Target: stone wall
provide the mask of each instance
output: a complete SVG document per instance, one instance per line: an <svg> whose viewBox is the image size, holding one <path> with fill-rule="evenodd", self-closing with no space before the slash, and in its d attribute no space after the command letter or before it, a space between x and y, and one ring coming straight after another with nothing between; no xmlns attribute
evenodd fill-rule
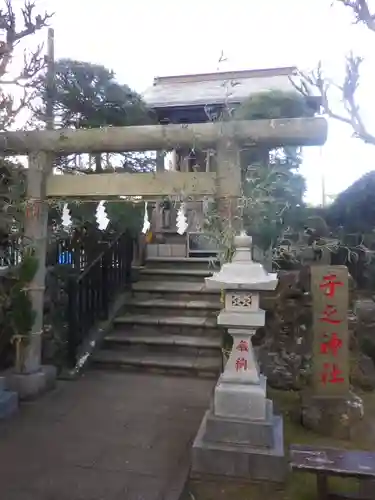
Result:
<svg viewBox="0 0 375 500"><path fill-rule="evenodd" d="M266 325L258 331L254 339L254 345L256 349L261 370L267 376L269 385L275 388L286 390L299 390L308 384L311 373L312 331L312 314L310 288L310 277L309 266L296 271L280 271L279 276L279 284L276 292L261 295L261 307L266 310ZM350 279L349 304L348 316L349 322L351 357L351 380L353 385L369 390L375 388L375 302L363 304L355 298L354 282ZM372 352L372 359L368 356Z"/></svg>
<svg viewBox="0 0 375 500"><path fill-rule="evenodd" d="M354 304L353 310L355 315L356 320L353 341L354 345L353 352L357 354L357 362L355 366L353 362L353 385L359 385L365 389L375 389L375 303L373 299L369 298L357 298Z"/></svg>
<svg viewBox="0 0 375 500"><path fill-rule="evenodd" d="M261 307L266 310L266 324L264 328L259 329L254 339L254 345L256 349L261 370L267 377L270 386L282 389L298 389L305 384L311 361L311 300L308 294L308 283L305 276L305 271L283 271L279 273L279 284L275 293L262 293L261 298Z"/></svg>

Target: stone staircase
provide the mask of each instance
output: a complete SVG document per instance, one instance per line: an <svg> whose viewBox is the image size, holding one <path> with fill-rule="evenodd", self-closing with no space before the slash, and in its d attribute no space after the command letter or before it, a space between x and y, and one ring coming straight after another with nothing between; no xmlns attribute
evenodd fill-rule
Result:
<svg viewBox="0 0 375 500"><path fill-rule="evenodd" d="M140 269L139 281L133 284L132 296L115 320L113 330L104 339L100 350L93 354L93 365L108 369L133 369L211 377L217 377L222 367L221 345L223 332L217 327L216 318L221 306L219 293L207 290L203 279L211 275L213 270L210 266L210 259L181 257L148 257L145 266Z"/></svg>

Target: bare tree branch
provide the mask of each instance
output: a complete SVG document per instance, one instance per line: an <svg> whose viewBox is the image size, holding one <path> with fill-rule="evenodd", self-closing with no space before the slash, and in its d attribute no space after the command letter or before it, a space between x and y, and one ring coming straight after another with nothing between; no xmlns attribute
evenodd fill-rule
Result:
<svg viewBox="0 0 375 500"><path fill-rule="evenodd" d="M20 111L28 107L36 95L36 78L47 65L43 53L43 46L39 45L32 51L24 52L23 57L24 61L22 69L15 75L10 78L7 76L11 70L10 65L14 57L14 51L22 41L48 25L48 21L53 15L48 13L35 13L35 2L31 0L25 0L24 4L17 14L14 9L14 0L2 0L3 6L0 10L0 35L2 39L0 43L0 129L4 129L13 124ZM14 86L21 89L16 106L14 98L5 88Z"/></svg>
<svg viewBox="0 0 375 500"><path fill-rule="evenodd" d="M368 4L368 0L335 0L339 3L351 9L355 17L357 23L362 23L366 25L368 29L375 32L375 13L371 15L370 9Z"/></svg>
<svg viewBox="0 0 375 500"><path fill-rule="evenodd" d="M361 115L360 108L356 99L356 93L358 89L360 80L360 71L363 58L350 53L346 57L345 77L343 83L340 85L332 81L324 76L321 61L315 70L307 74L302 72L298 74L299 82L291 78L290 80L294 87L305 96L311 96L311 88L315 88L319 91L321 98L321 104L324 111L329 117L347 124L351 126L355 137L367 144L375 145L375 134L368 131ZM375 32L375 14L371 14L367 0L334 0L352 10L357 23L363 23L369 29ZM341 96L341 100L344 110L340 112L332 108L329 97L329 92L333 89L339 90Z"/></svg>
<svg viewBox="0 0 375 500"><path fill-rule="evenodd" d="M38 46L32 50L28 49L32 44L32 38L35 33L45 27L51 16L50 14L35 14L35 3L30 0L24 0L23 6L15 8L16 0L0 0L0 130L7 129L15 124L17 118L23 110L30 110L32 101L38 94L37 84L40 72L46 67L46 62L43 52L43 46ZM22 225L23 215L24 177L16 174L20 172L21 166L0 157L0 252L1 254L1 240L7 245L8 237L16 227L18 231ZM22 42L26 48L22 53Z"/></svg>

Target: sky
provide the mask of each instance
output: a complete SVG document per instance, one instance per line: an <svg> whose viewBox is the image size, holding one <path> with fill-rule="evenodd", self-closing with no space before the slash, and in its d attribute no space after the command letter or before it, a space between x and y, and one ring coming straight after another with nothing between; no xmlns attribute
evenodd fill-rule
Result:
<svg viewBox="0 0 375 500"><path fill-rule="evenodd" d="M349 13L344 7L331 8L331 0L136 0L37 0L38 8L56 12L51 24L55 31L56 58L67 57L101 64L115 71L118 81L127 84L140 93L151 85L155 76L297 65L302 70L312 68L321 58L328 75L340 81L346 53L352 49L366 58L363 82L359 94L367 123L375 125L375 118L371 116L371 98L375 74L375 59L371 52L375 35L367 32L365 28L352 25ZM352 129L337 122L329 121L329 141L322 147L306 147L302 171L308 182L307 202L321 203L322 179L324 173L327 194L337 194L365 173L374 168L370 147L351 137ZM226 62L218 64L221 52L225 54ZM23 0L14 0L21 4Z"/></svg>

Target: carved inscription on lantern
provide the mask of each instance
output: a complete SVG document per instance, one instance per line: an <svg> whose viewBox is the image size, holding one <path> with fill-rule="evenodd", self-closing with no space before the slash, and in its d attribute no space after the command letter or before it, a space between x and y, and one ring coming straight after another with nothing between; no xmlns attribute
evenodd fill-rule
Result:
<svg viewBox="0 0 375 500"><path fill-rule="evenodd" d="M247 353L249 352L249 344L247 340L239 340L234 346L234 348L238 356L236 360L235 367L237 372L242 371L244 371L248 369L248 362L246 354Z"/></svg>
<svg viewBox="0 0 375 500"><path fill-rule="evenodd" d="M349 388L349 345L347 316L348 312L348 272L346 266L312 266L311 271L311 287L313 302L313 322L314 330L313 353L313 377L315 391L322 395L338 395L348 392Z"/></svg>

